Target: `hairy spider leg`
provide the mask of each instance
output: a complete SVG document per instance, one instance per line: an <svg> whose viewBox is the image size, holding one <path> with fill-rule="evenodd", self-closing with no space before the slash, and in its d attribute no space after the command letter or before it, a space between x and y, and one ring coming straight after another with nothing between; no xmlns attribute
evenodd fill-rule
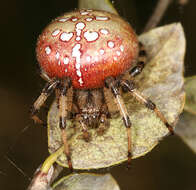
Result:
<svg viewBox="0 0 196 190"><path fill-rule="evenodd" d="M132 68L129 72L130 76L133 77L134 77L141 73L145 65L146 65L147 55L146 51L142 43L140 41L139 43L139 52L138 61L135 67Z"/></svg>
<svg viewBox="0 0 196 190"><path fill-rule="evenodd" d="M97 134L101 136L109 126L108 116L107 115L109 114L103 113L100 115L100 122L99 126L97 130Z"/></svg>
<svg viewBox="0 0 196 190"><path fill-rule="evenodd" d="M132 156L131 149L132 151L131 144L132 146L131 131L131 126L132 126L127 110L123 100L121 96L118 88L116 84L117 84L118 80L116 80L112 77L108 77L105 81L105 83L106 87L110 89L115 99L115 101L117 104L119 110L122 117L122 119L127 130L128 144L128 168L130 165Z"/></svg>
<svg viewBox="0 0 196 190"><path fill-rule="evenodd" d="M164 116L161 112L156 106L150 99L146 98L142 95L142 93L137 90L133 81L121 80L121 85L128 89L129 93L130 91L131 93L139 102L143 104L149 109L155 112L155 113L165 125L168 129L170 133L170 135L173 135L174 133L173 127L170 125Z"/></svg>
<svg viewBox="0 0 196 190"><path fill-rule="evenodd" d="M45 87L42 90L41 95L37 98L32 107L30 111L31 118L33 119L35 123L44 124L42 120L36 115L40 109L44 104L47 99L51 94L55 88L56 88L59 83L59 81L57 80L51 80L50 82L46 83Z"/></svg>
<svg viewBox="0 0 196 190"><path fill-rule="evenodd" d="M71 84L70 80L65 79L61 85L60 88L59 105L59 126L61 130L61 135L64 146L64 152L67 158L68 165L70 170L73 171L73 169L71 159L69 147L67 138L66 129L66 122L68 115L68 100L67 93L68 89L72 86L69 84Z"/></svg>
<svg viewBox="0 0 196 190"><path fill-rule="evenodd" d="M81 114L77 114L76 116L76 120L79 121L81 128L82 128L83 138L86 142L89 142L90 140L90 136L91 136L89 132L88 133L88 128L84 121L82 120L84 119Z"/></svg>

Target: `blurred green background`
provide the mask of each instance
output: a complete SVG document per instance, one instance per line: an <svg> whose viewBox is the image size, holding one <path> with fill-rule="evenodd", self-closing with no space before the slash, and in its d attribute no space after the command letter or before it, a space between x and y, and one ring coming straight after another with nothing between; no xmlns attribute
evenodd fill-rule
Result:
<svg viewBox="0 0 196 190"><path fill-rule="evenodd" d="M40 78L36 70L35 47L37 37L45 26L54 18L60 15L64 12L71 10L77 7L77 1L59 0L40 0L29 1L21 0L9 0L1 2L0 12L1 24L1 46L0 89L0 189L4 189L9 190L13 189L18 190L25 189L29 183L28 179L16 170L4 157L9 147L11 149L7 155L30 177L38 166L48 155L47 148L47 136L46 128L33 125L28 113L30 106L39 94L44 82ZM149 154L132 162L132 169L127 171L124 165L102 170L99 172L111 172L119 184L122 190L169 190L173 189L184 190L196 190L196 155L176 136L166 138ZM190 76L196 74L196 53L194 52L196 39L196 27L195 23L196 13L196 1L190 0L189 4L182 9L177 3L173 3L169 8L160 24L161 25L179 21L183 24L187 39L187 50L185 62L185 75ZM134 27L137 33L141 33L145 24L156 4L157 0L116 0L115 5L120 14L130 22ZM25 127L29 127L26 131L19 135Z"/></svg>

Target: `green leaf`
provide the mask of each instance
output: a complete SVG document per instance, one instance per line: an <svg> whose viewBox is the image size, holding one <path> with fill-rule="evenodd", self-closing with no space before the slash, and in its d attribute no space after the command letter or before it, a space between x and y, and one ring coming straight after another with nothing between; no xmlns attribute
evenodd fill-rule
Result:
<svg viewBox="0 0 196 190"><path fill-rule="evenodd" d="M189 147L196 153L196 119L195 115L192 114L188 112L184 111L182 115L181 116L176 129L176 132Z"/></svg>
<svg viewBox="0 0 196 190"><path fill-rule="evenodd" d="M148 62L142 73L136 77L135 81L140 90L145 96L150 98L157 106L171 124L175 125L178 119L179 114L182 112L185 99L185 94L183 88L184 83L183 72L183 65L185 50L185 39L182 26L178 23L173 24L154 29L140 36L139 40L144 44L148 54ZM80 125L79 124L74 127L69 120L68 124L70 124L66 129L68 136L68 142L70 147L72 163L75 169L87 169L108 167L122 162L127 160L127 132L120 115L112 113L112 119L110 119L110 127L102 136L98 136L95 129L88 129L93 139L89 142L85 142L83 139L79 138L82 134ZM133 158L137 158L144 155L152 150L164 136L168 135L168 130L166 127L155 114L136 101L131 95L127 93L123 96L132 124L132 150ZM62 145L61 136L61 132L58 125L58 111L56 103L54 102L50 110L48 117L48 134L49 152L51 153L58 149ZM64 154L58 158L58 164L67 167L66 157Z"/></svg>
<svg viewBox="0 0 196 190"><path fill-rule="evenodd" d="M189 112L196 115L196 76L194 76L186 78L185 85L186 97L186 101L184 109Z"/></svg>
<svg viewBox="0 0 196 190"><path fill-rule="evenodd" d="M100 10L104 10L118 15L118 13L110 1L111 0L79 0L78 7L78 8L91 9Z"/></svg>
<svg viewBox="0 0 196 190"><path fill-rule="evenodd" d="M84 174L73 174L65 177L60 180L55 184L53 186L53 190L94 190L120 190L119 186L118 185L112 176L109 174L100 175L87 173L82 173Z"/></svg>

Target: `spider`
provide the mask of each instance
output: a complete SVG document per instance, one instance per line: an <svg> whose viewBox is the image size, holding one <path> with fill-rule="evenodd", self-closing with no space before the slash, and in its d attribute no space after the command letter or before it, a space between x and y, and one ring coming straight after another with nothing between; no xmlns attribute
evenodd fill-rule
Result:
<svg viewBox="0 0 196 190"><path fill-rule="evenodd" d="M68 142L66 134L66 120L71 118L79 122L82 129L84 141L90 141L89 128L96 128L98 133L102 134L108 126L108 122L111 117L108 103L113 98L118 108L127 131L128 147L128 165L130 164L132 156L131 126L131 122L120 92L128 92L148 108L156 113L156 114L169 130L170 134L174 133L172 126L167 121L162 113L158 110L156 106L151 100L147 99L138 91L134 82L134 77L141 73L146 63L147 54L143 45L139 42L135 33L131 26L120 17L109 12L96 10L75 10L58 17L49 24L44 30L38 39L36 51L37 55L37 59L40 67L41 75L47 82L40 95L34 103L31 110L31 116L34 121L38 123L42 123L37 114L41 107L45 102L49 95L55 90L59 111L59 126L61 130L62 141L64 145L64 152L67 158L69 168L73 170ZM71 100L68 100L68 94L70 90L73 94ZM113 94L111 98L107 94L108 91ZM128 74L129 80L123 78Z"/></svg>

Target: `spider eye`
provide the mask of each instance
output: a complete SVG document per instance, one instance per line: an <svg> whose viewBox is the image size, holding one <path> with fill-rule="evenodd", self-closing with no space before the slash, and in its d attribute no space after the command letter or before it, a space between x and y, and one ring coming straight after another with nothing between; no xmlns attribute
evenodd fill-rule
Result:
<svg viewBox="0 0 196 190"><path fill-rule="evenodd" d="M88 119L88 118L87 114L84 114L83 117L85 120Z"/></svg>

